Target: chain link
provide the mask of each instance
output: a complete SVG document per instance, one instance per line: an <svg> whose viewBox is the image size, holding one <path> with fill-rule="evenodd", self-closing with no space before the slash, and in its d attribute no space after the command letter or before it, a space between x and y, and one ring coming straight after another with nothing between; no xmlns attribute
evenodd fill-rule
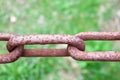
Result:
<svg viewBox="0 0 120 80"><path fill-rule="evenodd" d="M0 63L8 63L13 62L20 58L21 57L65 57L70 56L75 59L77 60L84 61L120 61L120 53L118 52L113 52L115 51L109 52L111 51L105 52L85 52L85 45L84 41L89 40L120 40L120 32L81 32L81 33L74 35L76 36L68 35L58 35L54 34L38 35L30 35L20 36L7 33L0 33L0 41L8 41L6 46L8 51L9 51L9 54L1 54L0 57ZM68 44L68 47L65 49L26 49L25 50L24 45L33 45L35 44L39 44L43 45L48 44Z"/></svg>

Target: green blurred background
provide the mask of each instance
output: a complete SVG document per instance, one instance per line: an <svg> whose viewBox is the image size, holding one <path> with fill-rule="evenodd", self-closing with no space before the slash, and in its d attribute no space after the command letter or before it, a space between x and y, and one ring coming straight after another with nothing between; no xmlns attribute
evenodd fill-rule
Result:
<svg viewBox="0 0 120 80"><path fill-rule="evenodd" d="M0 32L7 32L16 34L20 35L29 34L69 34L73 35L80 32L85 32L94 31L98 32L107 31L119 31L120 14L119 5L120 1L118 0L1 0L0 3ZM14 63L6 64L1 64L0 67L0 79L3 80L119 80L120 76L120 66L119 62L101 62L77 61L71 58L51 58L47 57L49 58L21 58L15 62ZM118 46L119 48L119 42L114 42L114 43L106 41L102 42L103 41L90 41L86 42L86 51L108 51L115 50L119 51ZM63 45L34 45L30 46L24 46L27 48L61 48L66 47ZM1 42L0 45L0 49L1 49L0 53L7 53L5 44L7 43L5 42Z"/></svg>

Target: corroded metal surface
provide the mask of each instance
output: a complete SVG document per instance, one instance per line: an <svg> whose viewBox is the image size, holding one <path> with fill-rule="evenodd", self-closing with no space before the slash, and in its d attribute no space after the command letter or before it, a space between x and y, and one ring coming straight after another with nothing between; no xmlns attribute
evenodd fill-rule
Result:
<svg viewBox="0 0 120 80"><path fill-rule="evenodd" d="M84 61L120 61L120 52L109 51L107 52L87 52L81 51L75 47L72 47L72 46L68 48L68 51L73 58L77 60Z"/></svg>
<svg viewBox="0 0 120 80"><path fill-rule="evenodd" d="M120 32L83 32L76 34L76 36L84 40L120 40Z"/></svg>
<svg viewBox="0 0 120 80"><path fill-rule="evenodd" d="M28 44L67 44L77 47L79 49L84 51L85 50L85 46L83 40L77 37L68 35L29 35L25 36L17 36L10 39L8 43L7 47L9 51L13 50L16 46Z"/></svg>
<svg viewBox="0 0 120 80"><path fill-rule="evenodd" d="M69 56L68 51L67 53L67 49L25 49L23 54L21 55L24 57L49 57L47 56L52 57L65 57Z"/></svg>
<svg viewBox="0 0 120 80"><path fill-rule="evenodd" d="M115 51L109 52L111 51L103 52L86 52L85 50L85 46L84 41L91 40L120 40L120 32L81 32L81 33L74 35L76 36L68 35L58 35L54 34L42 35L33 35L17 36L12 34L6 33L0 33L0 41L8 41L7 46L7 48L10 53L8 54L1 54L0 57L0 63L8 63L12 62L16 60L20 57L66 57L70 56L75 59L77 60L84 61L120 61L120 53L118 52L113 52ZM24 45L33 45L35 44L39 44L43 45L48 44L68 44L68 47L65 49L24 49Z"/></svg>
<svg viewBox="0 0 120 80"><path fill-rule="evenodd" d="M15 35L8 33L0 33L0 41L8 41L10 38L15 36Z"/></svg>
<svg viewBox="0 0 120 80"><path fill-rule="evenodd" d="M13 62L19 58L20 57L21 57L22 52L23 54L23 46L17 46L15 49L10 52L10 54L1 54L0 57L0 63L8 63ZM3 33L0 33L0 41L7 41L15 35Z"/></svg>

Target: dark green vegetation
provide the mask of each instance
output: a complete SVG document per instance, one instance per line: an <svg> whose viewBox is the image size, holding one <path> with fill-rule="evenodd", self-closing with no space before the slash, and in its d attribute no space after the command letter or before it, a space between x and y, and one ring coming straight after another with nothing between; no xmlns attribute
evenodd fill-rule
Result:
<svg viewBox="0 0 120 80"><path fill-rule="evenodd" d="M0 1L0 32L8 32L22 35L23 34L73 34L73 35L80 32L89 31L100 31L98 25L98 14L100 5L104 3L104 0L52 0L33 0L29 1L21 0L15 0L9 1L4 0ZM64 71L65 73L63 74L69 74L67 73L71 72L73 73L66 77L69 77L74 74L73 80L119 80L120 69L120 65L119 63L107 62L95 62L73 61L78 64L77 71L77 73L76 72L68 61L66 59L68 58L20 58L20 59L13 63L8 64L0 65L0 79L3 80L66 80L65 77L60 75L60 72ZM109 41L109 43L98 41L88 41L90 42L86 42L86 50L89 51L96 51L111 50L111 45L112 45ZM2 53L6 52L4 48L5 43L0 42L1 53ZM30 46L30 48L40 48L39 44L38 46ZM50 47L54 48L55 46L49 45L51 46L46 46L45 45L46 48ZM75 74L79 73L76 76ZM42 45L43 48L44 45Z"/></svg>

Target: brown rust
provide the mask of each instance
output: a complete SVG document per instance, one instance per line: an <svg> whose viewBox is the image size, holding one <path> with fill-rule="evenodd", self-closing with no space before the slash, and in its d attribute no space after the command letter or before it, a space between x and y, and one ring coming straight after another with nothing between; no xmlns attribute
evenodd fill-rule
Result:
<svg viewBox="0 0 120 80"><path fill-rule="evenodd" d="M10 53L11 54L4 54L0 55L0 63L5 63L12 62L16 60L20 57L65 57L70 56L77 60L86 61L120 61L120 53L118 52L85 52L85 45L83 40L116 40L120 40L120 32L81 32L81 33L74 35L76 36L66 35L32 35L20 36L16 36L12 34L6 33L0 33L0 41L8 41L7 48ZM68 44L68 48L66 49L24 49L24 45L28 45L29 44L62 44Z"/></svg>
<svg viewBox="0 0 120 80"><path fill-rule="evenodd" d="M8 43L7 47L9 51L13 50L16 46L28 44L68 44L74 46L83 51L85 50L85 46L83 40L77 37L68 35L28 35L26 36L17 36L10 39Z"/></svg>
<svg viewBox="0 0 120 80"><path fill-rule="evenodd" d="M21 55L23 51L23 46L20 46L16 47L12 52L11 50L10 54L1 54L0 57L0 63L8 63L13 62L18 59ZM12 37L15 35L3 33L0 33L0 41L7 41Z"/></svg>
<svg viewBox="0 0 120 80"><path fill-rule="evenodd" d="M84 40L120 40L120 32L83 32L76 34L76 36Z"/></svg>
<svg viewBox="0 0 120 80"><path fill-rule="evenodd" d="M78 49L74 47L70 46L68 47L68 51L71 56L72 57L77 60L84 61L120 61L120 52L115 52L111 51L110 53L110 51L106 52L87 52L81 51Z"/></svg>
<svg viewBox="0 0 120 80"><path fill-rule="evenodd" d="M86 61L120 61L120 52L113 52L115 51L109 52L111 51L103 52L88 52L82 51L72 46L69 46L68 49L69 54L75 59L77 60ZM76 34L76 36L84 40L120 40L120 32L81 32L83 33Z"/></svg>
<svg viewBox="0 0 120 80"><path fill-rule="evenodd" d="M25 49L22 55L24 57L49 57L47 56L52 57L65 57L69 56L68 51L67 53L67 49Z"/></svg>
<svg viewBox="0 0 120 80"><path fill-rule="evenodd" d="M21 57L22 52L23 54L22 50L23 51L22 47L23 48L21 45L20 47L16 47L16 49L15 49L11 52L8 54L1 54L0 57L0 63L10 63L15 61L20 57Z"/></svg>
<svg viewBox="0 0 120 80"><path fill-rule="evenodd" d="M15 36L15 35L8 33L0 33L0 41L8 41L10 38Z"/></svg>

